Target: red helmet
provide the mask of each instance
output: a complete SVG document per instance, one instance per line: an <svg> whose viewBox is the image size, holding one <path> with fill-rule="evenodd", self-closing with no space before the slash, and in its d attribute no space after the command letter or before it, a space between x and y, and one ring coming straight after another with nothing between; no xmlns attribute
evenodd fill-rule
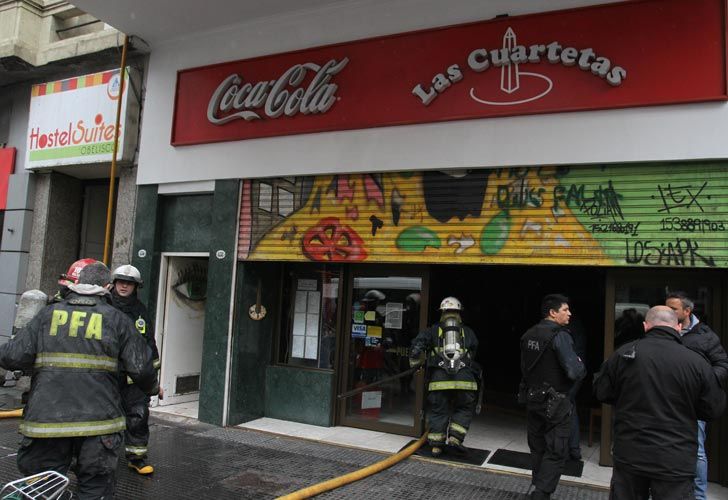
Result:
<svg viewBox="0 0 728 500"><path fill-rule="evenodd" d="M66 286L72 285L78 282L79 275L82 269L88 265L97 262L95 259L89 258L85 258L76 261L71 265L66 273L60 275L58 282L59 285Z"/></svg>

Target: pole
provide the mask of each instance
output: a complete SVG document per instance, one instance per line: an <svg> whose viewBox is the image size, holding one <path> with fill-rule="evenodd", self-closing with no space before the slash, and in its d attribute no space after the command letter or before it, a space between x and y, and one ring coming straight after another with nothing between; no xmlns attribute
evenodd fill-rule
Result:
<svg viewBox="0 0 728 500"><path fill-rule="evenodd" d="M116 118L115 124L113 150L110 173L108 202L107 205L107 213L104 245L103 260L104 264L109 265L109 249L110 245L115 193L115 178L120 126L122 101L123 97L125 80L126 62L128 43L128 36L124 35L120 69L120 83L119 96L117 102Z"/></svg>

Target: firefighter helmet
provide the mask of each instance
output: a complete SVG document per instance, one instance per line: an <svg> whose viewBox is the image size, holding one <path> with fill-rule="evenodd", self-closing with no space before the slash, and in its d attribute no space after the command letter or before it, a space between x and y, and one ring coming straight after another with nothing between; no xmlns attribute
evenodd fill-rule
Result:
<svg viewBox="0 0 728 500"><path fill-rule="evenodd" d="M439 309L444 311L447 310L462 311L462 304L457 298L453 297L447 297L442 300Z"/></svg>
<svg viewBox="0 0 728 500"><path fill-rule="evenodd" d="M139 288L144 284L140 274L139 270L135 267L129 264L118 267L114 272L112 278L112 282L119 280L133 282L135 282Z"/></svg>
<svg viewBox="0 0 728 500"><path fill-rule="evenodd" d="M80 273L83 268L90 264L97 262L95 259L89 258L85 258L76 261L69 267L67 272L60 275L59 277L58 284L63 286L67 286L75 284L78 282L78 278Z"/></svg>
<svg viewBox="0 0 728 500"><path fill-rule="evenodd" d="M363 301L368 302L381 301L386 298L385 294L378 290L373 289L368 291L367 291L362 300Z"/></svg>

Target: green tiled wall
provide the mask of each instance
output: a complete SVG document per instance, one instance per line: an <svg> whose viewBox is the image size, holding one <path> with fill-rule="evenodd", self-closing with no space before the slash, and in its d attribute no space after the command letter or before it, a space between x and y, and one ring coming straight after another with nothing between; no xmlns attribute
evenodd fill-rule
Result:
<svg viewBox="0 0 728 500"><path fill-rule="evenodd" d="M334 381L333 372L313 370L282 366L269 366L266 371L266 395L265 416L280 419L293 421L322 426L330 426L332 410L332 389Z"/></svg>
<svg viewBox="0 0 728 500"><path fill-rule="evenodd" d="M239 180L216 180L211 206L207 213L201 213L193 220L187 233L193 233L192 241L196 241L194 237L204 238L205 248L210 254L208 269L207 298L205 313L205 329L203 341L202 364L200 387L199 420L204 422L221 425L223 420L224 391L226 368L227 344L230 316L230 300L233 283L233 272L235 261L235 250L237 243L237 229L239 186ZM205 223L205 217L209 217L209 223ZM200 202L199 208L203 209L204 205Z"/></svg>
<svg viewBox="0 0 728 500"><path fill-rule="evenodd" d="M279 315L277 310L281 278L280 273L281 264L268 262L252 263L240 262L238 268L238 283L236 287L236 309L234 333L230 399L229 424L233 425L265 416L265 372L270 363L274 336ZM259 283L261 290L261 304L265 306L267 311L266 317L258 321L252 320L248 314L248 308L256 303Z"/></svg>

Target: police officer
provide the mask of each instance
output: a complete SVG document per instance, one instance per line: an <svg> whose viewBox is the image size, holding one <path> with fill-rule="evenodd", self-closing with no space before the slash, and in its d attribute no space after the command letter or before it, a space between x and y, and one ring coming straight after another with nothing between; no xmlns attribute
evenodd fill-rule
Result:
<svg viewBox="0 0 728 500"><path fill-rule="evenodd" d="M472 329L462 323L461 315L462 305L456 297L446 297L440 304L441 317L439 322L419 333L412 343L410 354L410 365L415 366L423 361L419 358L424 352L427 356L426 363L429 375L428 392L429 409L428 414L429 431L428 438L433 456L440 456L446 444L463 451L462 443L471 423L476 403L480 370L474 359L478 345L478 340Z"/></svg>
<svg viewBox="0 0 728 500"><path fill-rule="evenodd" d="M123 374L120 381L123 405L126 416L125 449L128 467L142 475L147 475L154 472L154 467L146 462L148 450L149 432L148 420L150 399L147 394ZM113 272L112 304L133 320L137 332L143 338L153 354L153 361L155 369L159 368L160 364L158 351L151 322L146 308L137 297L137 290L143 284L139 270L135 267L127 264L119 267ZM160 387L159 396L163 398L163 392Z"/></svg>
<svg viewBox="0 0 728 500"><path fill-rule="evenodd" d="M75 471L78 481L78 499L113 498L115 473L125 425L118 382L119 370L123 370L147 393L152 394L158 391L151 353L129 319L108 303L110 275L108 268L100 262L87 265L80 273L78 283L70 285L67 297L42 309L18 335L0 348L0 366L9 369L34 369L29 400L24 412L20 430L24 437L18 452L17 463L21 473L28 475L51 469L66 474L74 457L76 461Z"/></svg>
<svg viewBox="0 0 728 500"><path fill-rule="evenodd" d="M532 482L534 489L531 493L532 499L548 499L555 490L561 476L569 450L570 421L572 406L568 394L575 382L583 379L586 373L585 366L575 353L572 338L566 328L571 315L568 298L562 295L552 294L544 297L541 304L542 320L527 331L520 339L523 400L527 406L527 432L532 464Z"/></svg>

